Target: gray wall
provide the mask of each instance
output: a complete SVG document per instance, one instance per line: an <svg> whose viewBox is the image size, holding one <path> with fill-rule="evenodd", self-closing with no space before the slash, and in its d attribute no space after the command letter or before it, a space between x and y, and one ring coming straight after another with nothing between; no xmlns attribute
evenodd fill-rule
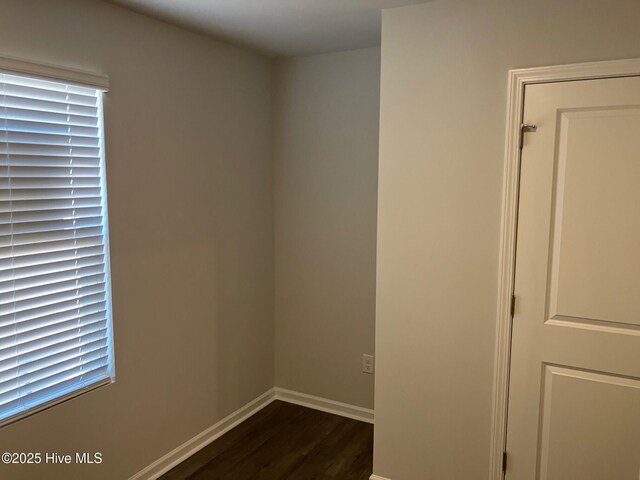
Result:
<svg viewBox="0 0 640 480"><path fill-rule="evenodd" d="M361 373L361 354L374 352L376 205L379 105L379 49L375 48L277 61L275 65L274 127L275 135L274 155L275 263L276 386L368 408L373 406L373 376Z"/></svg>
<svg viewBox="0 0 640 480"><path fill-rule="evenodd" d="M375 450L374 473L397 480L479 480L488 478L497 292L497 280L508 69L640 56L640 3L636 0L540 0L535 2L519 0L471 1L449 0L385 11L383 17L378 233L376 349L377 357Z"/></svg>
<svg viewBox="0 0 640 480"><path fill-rule="evenodd" d="M111 90L105 98L107 170L108 178L117 382L0 430L1 451L32 452L103 452L102 466L67 467L0 466L2 479L125 479L273 386L273 277L271 83L271 66L269 60L101 2L81 0L3 0L0 17L0 54L100 72L110 76Z"/></svg>

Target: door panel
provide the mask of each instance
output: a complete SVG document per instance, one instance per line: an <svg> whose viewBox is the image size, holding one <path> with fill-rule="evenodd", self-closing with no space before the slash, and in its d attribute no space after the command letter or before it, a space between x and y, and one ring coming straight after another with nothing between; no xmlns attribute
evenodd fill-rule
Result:
<svg viewBox="0 0 640 480"><path fill-rule="evenodd" d="M638 480L640 467L640 77L529 85L525 90L524 121L538 125L538 132L527 134L522 154L515 288L517 304L513 321L507 442L509 457L507 480Z"/></svg>
<svg viewBox="0 0 640 480"><path fill-rule="evenodd" d="M619 279L640 279L640 254L629 255L640 247L640 229L637 224L639 218L640 160L640 143L634 138L640 134L640 109L634 108L617 109L584 109L576 111L560 112L558 137L559 141L555 181L554 204L555 226L552 239L552 257L550 293L550 318L569 318L618 323L640 326L640 299L636 281L622 283Z"/></svg>
<svg viewBox="0 0 640 480"><path fill-rule="evenodd" d="M540 458L541 462L541 479L587 479L591 478L614 479L637 479L640 461L637 448L640 443L640 380L547 365L544 371L544 393L543 397Z"/></svg>

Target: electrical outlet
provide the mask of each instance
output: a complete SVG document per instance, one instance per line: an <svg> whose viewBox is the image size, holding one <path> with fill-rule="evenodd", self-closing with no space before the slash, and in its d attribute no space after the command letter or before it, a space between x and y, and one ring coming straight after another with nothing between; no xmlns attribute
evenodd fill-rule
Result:
<svg viewBox="0 0 640 480"><path fill-rule="evenodd" d="M373 355L363 354L362 359L362 371L363 373L372 374L374 373L374 357Z"/></svg>

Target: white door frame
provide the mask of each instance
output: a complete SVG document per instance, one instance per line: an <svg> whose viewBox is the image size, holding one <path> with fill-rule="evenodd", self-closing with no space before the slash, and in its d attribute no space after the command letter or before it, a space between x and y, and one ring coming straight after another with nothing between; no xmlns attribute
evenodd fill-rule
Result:
<svg viewBox="0 0 640 480"><path fill-rule="evenodd" d="M511 340L511 302L514 281L517 226L517 216L520 172L520 151L519 147L521 124L528 120L523 118L525 85L530 84L630 76L640 76L640 59L630 59L599 62L509 70L505 157L504 164L501 237L499 261L499 273L496 338L494 369L494 388L490 468L490 480L503 480L502 461L506 440L509 371Z"/></svg>

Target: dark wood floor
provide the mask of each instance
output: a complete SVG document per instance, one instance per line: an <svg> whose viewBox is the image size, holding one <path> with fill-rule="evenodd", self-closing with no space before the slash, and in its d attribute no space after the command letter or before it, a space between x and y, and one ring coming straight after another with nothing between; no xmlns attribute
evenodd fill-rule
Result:
<svg viewBox="0 0 640 480"><path fill-rule="evenodd" d="M160 480L332 480L368 480L372 469L373 425L283 402L276 401L162 476Z"/></svg>

